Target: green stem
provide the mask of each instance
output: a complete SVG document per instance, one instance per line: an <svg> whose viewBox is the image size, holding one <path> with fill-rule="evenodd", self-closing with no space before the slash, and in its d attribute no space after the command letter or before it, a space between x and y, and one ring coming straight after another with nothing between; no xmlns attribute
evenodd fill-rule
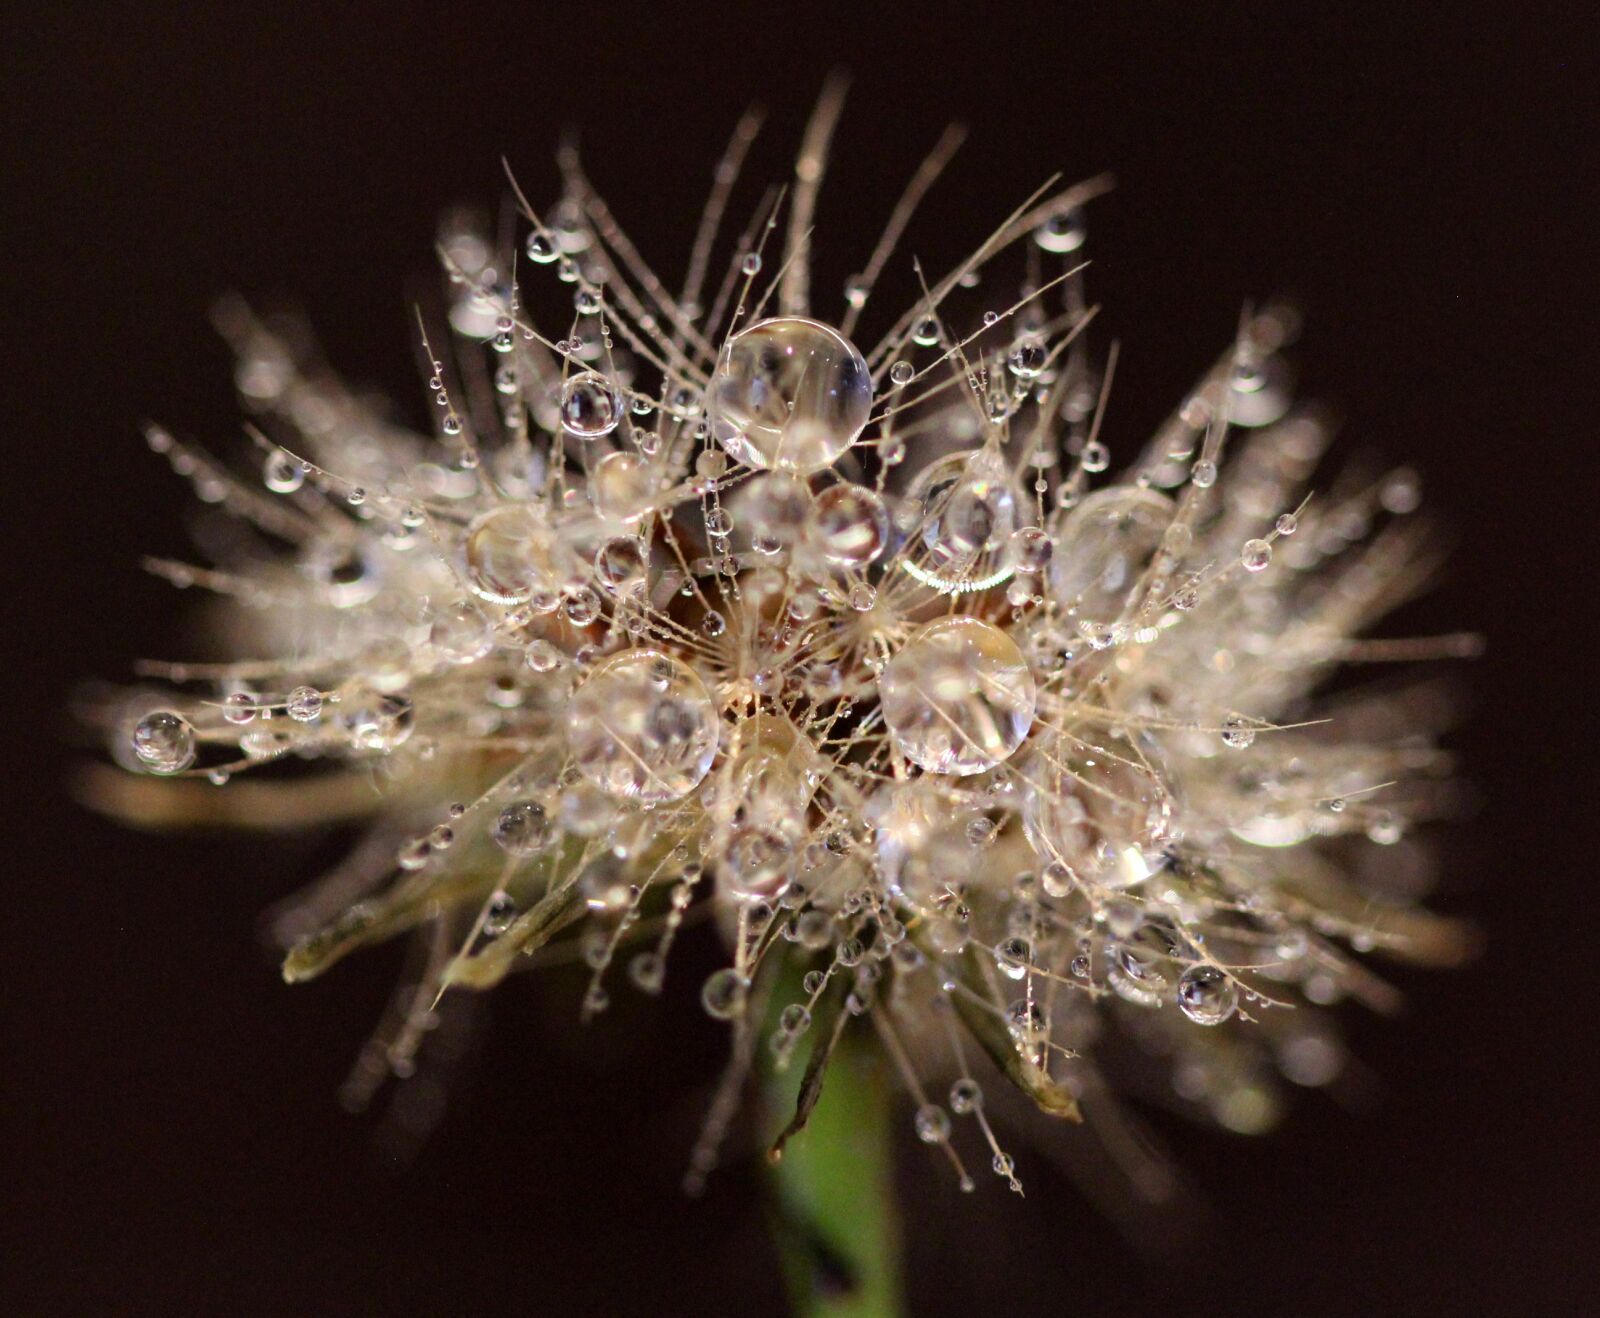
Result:
<svg viewBox="0 0 1600 1318"><path fill-rule="evenodd" d="M827 1082L806 1126L784 1145L781 1159L768 1161L772 1229L781 1256L794 1312L798 1318L892 1318L905 1312L900 1265L900 1225L894 1199L891 1126L892 1090L879 1060L854 1043L847 1028L828 1066ZM798 1060L783 1074L767 1074L765 1088L769 1111L783 1119L794 1109L802 1072Z"/></svg>

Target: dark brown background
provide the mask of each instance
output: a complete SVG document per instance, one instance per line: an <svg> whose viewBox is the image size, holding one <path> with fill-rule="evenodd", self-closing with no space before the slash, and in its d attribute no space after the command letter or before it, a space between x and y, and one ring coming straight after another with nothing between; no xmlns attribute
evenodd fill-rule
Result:
<svg viewBox="0 0 1600 1318"><path fill-rule="evenodd" d="M403 1168L332 1097L349 1056L386 996L397 958L370 953L313 986L287 989L258 943L258 913L337 851L329 840L283 845L129 834L75 809L63 788L75 756L61 708L73 683L173 649L185 602L137 572L141 552L181 552L187 497L137 438L147 414L225 449L238 439L227 361L204 316L219 290L298 296L341 367L417 403L405 297L427 281L435 215L455 200L497 205L503 151L540 199L555 188L550 156L562 126L581 124L594 177L660 265L678 270L716 151L747 101L774 111L756 174L777 177L824 71L839 62L857 75L820 217L825 290L858 263L905 177L948 118L971 124L970 141L909 243L941 267L1051 172L1116 171L1121 186L1093 215L1093 289L1125 351L1107 433L1125 454L1230 333L1241 301L1286 289L1308 310L1303 383L1347 415L1349 442L1417 462L1460 542L1447 578L1406 624L1487 632L1473 723L1453 740L1484 796L1478 820L1452 837L1443 905L1482 921L1490 951L1458 975L1403 975L1411 1006L1401 1020L1351 1022L1360 1054L1383 1081L1376 1105L1355 1114L1306 1092L1280 1134L1256 1143L1157 1122L1211 1205L1211 1234L1177 1261L1138 1254L1028 1150L1025 1205L990 1181L964 1199L922 1149L904 1151L918 1313L1542 1313L1579 1310L1594 1239L1594 939L1584 921L1592 885L1593 746L1576 677L1590 662L1594 418L1577 397L1593 380L1594 118L1580 106L1595 79L1578 17L1535 6L1238 7L720 7L707 17L589 5L476 14L450 4L380 21L332 4L267 18L253 5L226 19L23 3L9 7L4 36L4 626L5 877L0 919L0 1294L22 1313L772 1312L781 1300L751 1171L733 1167L694 1205L675 1186L722 1042L691 1004L695 950L664 1005L629 1002L580 1037L570 983L527 977L499 993L437 1136Z"/></svg>

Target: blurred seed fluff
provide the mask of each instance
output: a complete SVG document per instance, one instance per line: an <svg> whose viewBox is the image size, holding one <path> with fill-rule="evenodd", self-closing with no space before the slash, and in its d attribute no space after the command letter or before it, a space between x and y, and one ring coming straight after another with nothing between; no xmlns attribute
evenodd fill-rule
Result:
<svg viewBox="0 0 1600 1318"><path fill-rule="evenodd" d="M960 142L952 129L925 160L842 298L811 282L814 214L841 95L831 90L810 121L790 184L752 200L741 235L720 236L758 117L741 121L721 162L678 291L656 276L566 147L559 200L536 211L514 182L516 235L451 218L440 232L449 332L417 315L433 403L427 431L411 429L319 367L301 332L222 306L257 460L244 476L159 428L148 440L221 516L205 525L210 566L152 562L174 584L216 593L223 663L147 663L147 686L98 706L121 766L182 783L99 772L94 797L129 818L293 829L360 819L366 840L276 921L289 981L312 978L358 947L407 933L418 943L411 974L350 1082L354 1102L412 1068L446 1001L543 961L582 958L592 973L583 1012L603 1012L613 990L660 993L683 926L703 917L720 929L727 962L699 986L705 1012L732 1027L732 1058L691 1161L690 1188L704 1182L751 1071L803 1066L799 1108L780 1141L806 1121L841 1036L876 1042L905 1084L917 1136L946 1153L965 1189L977 1164L1022 1187L991 1119L1008 1085L1048 1115L1095 1124L1125 1152L1133 1148L1113 1085L1257 1133L1281 1111L1279 1083L1332 1084L1344 1059L1324 1006L1346 997L1383 1010L1395 996L1355 955L1449 964L1468 950L1463 928L1420 910L1415 825L1448 810L1447 707L1428 684L1318 694L1341 663L1465 654L1472 638L1358 639L1436 567L1411 472L1345 474L1314 499L1305 490L1330 437L1324 418L1292 404L1282 355L1296 318L1279 305L1244 314L1234 340L1119 475L1101 427L1116 357L1090 347L1083 206L1108 185L1046 186L1005 217L960 264L888 315L872 297L920 200ZM521 287L562 311L537 326Z"/></svg>

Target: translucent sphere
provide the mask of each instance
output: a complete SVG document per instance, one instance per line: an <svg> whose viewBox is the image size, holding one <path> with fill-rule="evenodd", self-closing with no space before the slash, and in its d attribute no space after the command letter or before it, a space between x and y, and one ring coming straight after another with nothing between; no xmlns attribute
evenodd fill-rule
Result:
<svg viewBox="0 0 1600 1318"><path fill-rule="evenodd" d="M1066 889L1077 881L1109 889L1125 889L1143 882L1163 866L1161 851L1171 833L1172 800L1162 783L1157 747L1146 739L1135 743L1087 729L1075 737L1065 732L1042 739L1030 754L1021 814L1025 835L1042 863L1045 887Z"/></svg>
<svg viewBox="0 0 1600 1318"><path fill-rule="evenodd" d="M871 489L859 485L843 483L831 487L818 495L810 512L809 535L813 547L832 564L848 568L860 568L872 562L882 553L889 540L890 520L882 498Z"/></svg>
<svg viewBox="0 0 1600 1318"><path fill-rule="evenodd" d="M732 457L756 469L779 468L802 473L830 466L856 441L868 421L872 403L872 382L867 364L857 349L834 329L804 317L778 317L761 321L733 337L720 362L708 396L714 436Z"/></svg>
<svg viewBox="0 0 1600 1318"><path fill-rule="evenodd" d="M715 707L700 677L689 666L655 649L641 649L618 654L596 667L574 693L566 715L570 747L578 768L591 782L613 796L636 799L651 805L681 798L699 784L708 771L718 746L719 724Z"/></svg>
<svg viewBox="0 0 1600 1318"><path fill-rule="evenodd" d="M1169 498L1153 490L1133 487L1111 487L1086 497L1066 519L1050 562L1048 578L1052 594L1061 605L1075 610L1080 620L1102 624L1116 623L1127 607L1131 593L1159 547L1175 511Z"/></svg>
<svg viewBox="0 0 1600 1318"><path fill-rule="evenodd" d="M1007 759L1019 748L1033 723L1037 686L1020 650L1006 634L990 624L968 617L951 617L934 622L913 637L885 667L878 681L883 718L897 747L911 761L929 772L959 775L982 773Z"/></svg>
<svg viewBox="0 0 1600 1318"><path fill-rule="evenodd" d="M1202 964L1193 966L1184 971L1179 979L1176 993L1178 1005L1186 1017L1200 1025L1213 1026L1221 1024L1234 1014L1237 1008L1237 993L1233 984L1221 970L1211 966Z"/></svg>
<svg viewBox="0 0 1600 1318"><path fill-rule="evenodd" d="M961 581L994 570L1016 525L1017 497L1005 464L997 453L981 451L949 454L926 467L912 484L908 496L921 506L920 532L928 567L942 577Z"/></svg>
<svg viewBox="0 0 1600 1318"><path fill-rule="evenodd" d="M196 740L193 727L180 715L170 711L155 711L142 718L134 728L131 739L134 752L141 764L156 773L170 774L180 772L192 765L196 756Z"/></svg>
<svg viewBox="0 0 1600 1318"><path fill-rule="evenodd" d="M509 854L519 857L530 855L542 849L550 840L553 830L545 808L536 801L525 799L511 802L500 811L491 830L493 840Z"/></svg>
<svg viewBox="0 0 1600 1318"><path fill-rule="evenodd" d="M583 440L592 440L608 434L617 427L623 410L623 402L606 377L596 372L584 372L567 379L562 387L560 411L563 429Z"/></svg>
<svg viewBox="0 0 1600 1318"><path fill-rule="evenodd" d="M589 493L597 512L608 520L633 522L650 509L655 491L655 480L649 461L634 453L616 452L607 455L597 464L589 482Z"/></svg>
<svg viewBox="0 0 1600 1318"><path fill-rule="evenodd" d="M645 589L648 573L648 554L643 544L634 536L622 536L608 541L597 550L595 557L596 577L607 590L618 595L641 594Z"/></svg>
<svg viewBox="0 0 1600 1318"><path fill-rule="evenodd" d="M321 692L313 687L302 685L295 688L290 692L286 702L286 709L290 718L298 722L312 722L321 715L324 705L324 698Z"/></svg>
<svg viewBox="0 0 1600 1318"><path fill-rule="evenodd" d="M414 712L411 700L403 694L381 692L368 685L362 685L345 695L338 706L338 723L355 748L385 753L395 751L410 738L414 727Z"/></svg>
<svg viewBox="0 0 1600 1318"><path fill-rule="evenodd" d="M537 591L556 591L571 573L568 553L544 518L527 504L507 504L480 515L469 528L465 543L466 577L473 592L483 599L502 604L525 602Z"/></svg>
<svg viewBox="0 0 1600 1318"><path fill-rule="evenodd" d="M793 544L806 524L812 501L805 480L785 472L773 472L752 481L741 504L737 523L741 529L748 529L752 546L763 552L772 553Z"/></svg>

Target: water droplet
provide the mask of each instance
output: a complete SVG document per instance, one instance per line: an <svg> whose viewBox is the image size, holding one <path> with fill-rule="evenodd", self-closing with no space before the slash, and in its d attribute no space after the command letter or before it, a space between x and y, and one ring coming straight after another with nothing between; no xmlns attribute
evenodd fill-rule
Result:
<svg viewBox="0 0 1600 1318"><path fill-rule="evenodd" d="M431 622L429 630L429 643L440 660L446 663L460 665L472 663L486 656L494 647L494 634L490 622L475 601L468 598L440 609Z"/></svg>
<svg viewBox="0 0 1600 1318"><path fill-rule="evenodd" d="M911 362L902 360L896 362L891 366L889 374L891 382L895 385L902 387L910 383L915 376L915 368Z"/></svg>
<svg viewBox="0 0 1600 1318"><path fill-rule="evenodd" d="M529 259L539 264L549 264L557 260L560 255L557 245L543 232L533 232L526 239L525 250Z"/></svg>
<svg viewBox="0 0 1600 1318"><path fill-rule="evenodd" d="M1052 594L1061 605L1075 609L1080 621L1105 625L1115 623L1128 607L1131 594L1159 547L1174 511L1170 500L1154 490L1114 486L1087 496L1072 511L1063 524L1051 561L1048 578Z"/></svg>
<svg viewBox="0 0 1600 1318"><path fill-rule="evenodd" d="M586 586L579 586L568 591L563 611L566 617L573 625L581 627L589 625L600 615L603 605L601 598L595 591Z"/></svg>
<svg viewBox="0 0 1600 1318"><path fill-rule="evenodd" d="M609 540L595 553L596 576L605 588L619 595L641 594L646 583L648 566L648 553L640 540L630 535Z"/></svg>
<svg viewBox="0 0 1600 1318"><path fill-rule="evenodd" d="M1053 253L1066 253L1075 251L1082 247L1086 239L1086 221L1081 207L1073 207L1049 217L1034 230L1034 240L1041 249Z"/></svg>
<svg viewBox="0 0 1600 1318"><path fill-rule="evenodd" d="M134 754L142 764L155 773L166 774L178 773L192 765L196 756L196 737L192 725L178 713L163 710L150 713L141 719L134 728L131 739Z"/></svg>
<svg viewBox="0 0 1600 1318"><path fill-rule="evenodd" d="M482 931L487 938L497 938L509 930L518 915L515 900L508 894L502 891L498 891L491 896L485 908Z"/></svg>
<svg viewBox="0 0 1600 1318"><path fill-rule="evenodd" d="M1220 969L1209 965L1194 965L1185 970L1179 979L1177 989L1177 1002L1184 1015L1197 1024L1211 1027L1220 1024L1233 1015L1237 1006L1237 994L1234 984Z"/></svg>
<svg viewBox="0 0 1600 1318"><path fill-rule="evenodd" d="M482 514L468 528L464 551L468 584L478 596L493 603L512 604L526 601L539 589L555 589L570 574L569 553L537 509L528 504L507 504Z"/></svg>
<svg viewBox="0 0 1600 1318"><path fill-rule="evenodd" d="M290 718L298 722L311 722L318 718L323 710L324 698L321 692L314 687L302 685L295 688L290 692L286 702L286 710Z"/></svg>
<svg viewBox="0 0 1600 1318"><path fill-rule="evenodd" d="M651 508L655 491L655 477L650 463L641 455L625 452L614 452L603 457L594 469L588 487L591 500L600 516L615 521L634 522Z"/></svg>
<svg viewBox="0 0 1600 1318"><path fill-rule="evenodd" d="M776 828L753 824L736 828L726 842L719 868L719 875L725 882L725 891L736 900L764 899L776 895L787 881L792 857L790 837Z"/></svg>
<svg viewBox="0 0 1600 1318"><path fill-rule="evenodd" d="M355 748L385 753L393 751L410 738L414 726L414 713L412 703L408 697L397 693L383 693L370 686L363 686L345 696L338 707L338 721Z"/></svg>
<svg viewBox="0 0 1600 1318"><path fill-rule="evenodd" d="M856 441L869 418L873 389L868 368L856 347L825 324L796 316L764 320L735 336L726 349L711 386L709 401L714 436L732 457L756 469L777 467L807 473L830 465Z"/></svg>
<svg viewBox="0 0 1600 1318"><path fill-rule="evenodd" d="M1023 527L1012 533L1006 544L1004 561L1006 566L1015 572L1035 575L1045 570L1053 555L1053 541L1047 533L1036 527Z"/></svg>
<svg viewBox="0 0 1600 1318"><path fill-rule="evenodd" d="M1246 570L1259 573L1269 565L1272 555L1272 546L1267 540L1257 538L1246 541L1241 554L1241 561Z"/></svg>
<svg viewBox="0 0 1600 1318"><path fill-rule="evenodd" d="M224 719L231 724L238 725L248 724L256 718L258 711L258 703L254 695L246 691L236 691L227 695L222 702L223 714Z"/></svg>
<svg viewBox="0 0 1600 1318"><path fill-rule="evenodd" d="M622 401L605 377L596 372L583 372L568 379L563 386L561 398L561 420L565 430L583 440L593 440L609 433L617 427L623 407Z"/></svg>
<svg viewBox="0 0 1600 1318"><path fill-rule="evenodd" d="M538 802L531 800L520 800L509 803L500 811L491 830L492 839L510 855L520 857L530 855L543 849L549 843L553 830L545 808Z"/></svg>
<svg viewBox="0 0 1600 1318"><path fill-rule="evenodd" d="M299 489L304 481L305 471L301 463L284 450L278 449L268 456L263 469L263 481L268 489L281 494L291 493Z"/></svg>
<svg viewBox="0 0 1600 1318"><path fill-rule="evenodd" d="M546 673L551 671L560 663L561 654L549 641L542 638L536 638L528 643L524 653L524 660L528 668L537 673Z"/></svg>
<svg viewBox="0 0 1600 1318"><path fill-rule="evenodd" d="M567 723L570 749L579 769L593 783L613 795L655 804L683 797L703 780L718 747L719 727L716 710L699 676L686 664L660 651L647 649L624 652L603 662L577 688L568 707Z"/></svg>
<svg viewBox="0 0 1600 1318"><path fill-rule="evenodd" d="M723 968L709 976L702 987L701 999L704 1010L715 1019L730 1021L743 1013L748 993L748 981L733 968Z"/></svg>
<svg viewBox="0 0 1600 1318"><path fill-rule="evenodd" d="M631 982L642 992L653 994L659 992L664 982L665 972L665 961L659 953L652 951L645 951L636 954L628 963L628 975Z"/></svg>
<svg viewBox="0 0 1600 1318"><path fill-rule="evenodd" d="M1256 737L1256 728L1240 715L1228 715L1223 719L1221 737L1225 744L1236 749L1246 749L1252 745Z"/></svg>
<svg viewBox="0 0 1600 1318"><path fill-rule="evenodd" d="M914 1126L917 1136L922 1142L930 1144L943 1144L948 1140L951 1129L950 1115L939 1105L930 1103L919 1106L914 1115Z"/></svg>
<svg viewBox="0 0 1600 1318"><path fill-rule="evenodd" d="M1021 980L1026 973L1032 954L1031 946L1025 938L1013 937L1005 940L996 947L994 954L997 966L1004 975L1013 980Z"/></svg>
<svg viewBox="0 0 1600 1318"><path fill-rule="evenodd" d="M830 562L849 568L860 568L876 559L887 545L890 533L889 516L882 498L872 490L860 485L842 483L829 488L818 495L810 512L809 534L812 544Z"/></svg>
<svg viewBox="0 0 1600 1318"><path fill-rule="evenodd" d="M947 577L975 575L988 566L988 555L1002 549L1015 528L1017 497L1004 461L994 452L984 450L949 454L924 468L908 491L908 498L921 507L921 537L932 566Z"/></svg>
<svg viewBox="0 0 1600 1318"><path fill-rule="evenodd" d="M878 680L883 717L897 748L910 760L928 772L967 775L983 772L1006 760L1021 745L1033 721L1037 686L1020 650L1006 634L990 624L968 617L951 617L934 622L913 637L885 667Z"/></svg>
<svg viewBox="0 0 1600 1318"><path fill-rule="evenodd" d="M958 1115L967 1115L975 1112L983 1105L983 1096L981 1087L977 1081L969 1077L964 1077L952 1083L949 1093L950 1108Z"/></svg>
<svg viewBox="0 0 1600 1318"><path fill-rule="evenodd" d="M1008 369L1020 380L1028 381L1037 379L1043 370L1048 356L1045 346L1037 340L1029 339L1017 344L1013 349L1008 359Z"/></svg>

